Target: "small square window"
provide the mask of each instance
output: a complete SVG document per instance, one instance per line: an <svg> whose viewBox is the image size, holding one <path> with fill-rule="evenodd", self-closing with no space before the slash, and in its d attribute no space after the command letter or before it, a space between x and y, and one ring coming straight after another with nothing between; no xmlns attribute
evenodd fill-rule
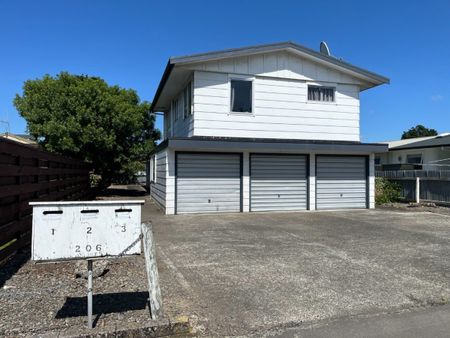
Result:
<svg viewBox="0 0 450 338"><path fill-rule="evenodd" d="M231 112L243 112L252 113L252 81L244 80L231 80L231 100L230 104L231 108Z"/></svg>
<svg viewBox="0 0 450 338"><path fill-rule="evenodd" d="M308 100L311 101L333 102L335 101L335 89L334 87L312 86L308 86Z"/></svg>

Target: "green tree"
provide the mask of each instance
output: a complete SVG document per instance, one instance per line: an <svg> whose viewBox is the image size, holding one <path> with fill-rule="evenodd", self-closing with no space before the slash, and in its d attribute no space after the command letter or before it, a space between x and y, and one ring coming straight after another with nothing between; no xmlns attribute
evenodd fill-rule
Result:
<svg viewBox="0 0 450 338"><path fill-rule="evenodd" d="M401 139L408 139L413 138L430 136L434 136L438 135L437 131L435 129L431 129L427 128L422 125L418 125L414 127L413 127L408 130L403 132Z"/></svg>
<svg viewBox="0 0 450 338"><path fill-rule="evenodd" d="M29 80L24 83L22 95L17 94L14 100L14 104L20 114L27 122L27 128L30 134L34 136L46 150L78 158L92 164L93 172L102 176L101 185L105 186L113 182L124 182L130 179L136 171L142 169L144 161L148 159L150 152L155 148L155 140L159 139L160 135L159 131L154 128L155 117L150 114L150 104L146 102L141 102L136 92L130 89L123 89L117 86L110 86L101 78L82 75L73 75L66 72L62 72L54 77L47 75L40 79Z"/></svg>

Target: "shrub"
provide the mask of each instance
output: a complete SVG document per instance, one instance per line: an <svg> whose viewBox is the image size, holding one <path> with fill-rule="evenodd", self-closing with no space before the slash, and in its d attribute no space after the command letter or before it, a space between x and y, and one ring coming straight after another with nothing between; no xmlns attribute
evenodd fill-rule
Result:
<svg viewBox="0 0 450 338"><path fill-rule="evenodd" d="M401 188L399 184L392 182L385 178L381 177L377 177L375 183L375 198L376 204L383 204L396 202L400 200L401 196Z"/></svg>

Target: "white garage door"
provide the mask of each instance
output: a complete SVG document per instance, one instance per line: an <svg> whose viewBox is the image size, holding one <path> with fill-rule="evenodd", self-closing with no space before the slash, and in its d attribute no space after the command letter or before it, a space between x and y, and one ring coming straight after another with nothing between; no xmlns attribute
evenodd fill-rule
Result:
<svg viewBox="0 0 450 338"><path fill-rule="evenodd" d="M317 209L361 208L367 208L367 184L366 157L362 156L317 156L316 171L317 169L316 184Z"/></svg>
<svg viewBox="0 0 450 338"><path fill-rule="evenodd" d="M251 157L251 211L271 211L294 210L303 210L307 209L307 157L303 155L276 155L254 154Z"/></svg>
<svg viewBox="0 0 450 338"><path fill-rule="evenodd" d="M241 156L237 154L178 153L176 161L177 170L176 195L176 213L198 213L221 212L237 212L241 211Z"/></svg>

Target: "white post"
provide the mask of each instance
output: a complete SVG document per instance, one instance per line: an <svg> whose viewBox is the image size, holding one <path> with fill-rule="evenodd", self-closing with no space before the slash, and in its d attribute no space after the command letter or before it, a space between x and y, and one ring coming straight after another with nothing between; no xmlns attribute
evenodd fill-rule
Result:
<svg viewBox="0 0 450 338"><path fill-rule="evenodd" d="M242 204L243 208L242 212L249 212L250 210L250 173L249 175L250 167L250 157L249 152L244 152L243 155L243 159L242 169L243 171L242 176L243 174L242 180L243 184L242 191L242 197L243 199Z"/></svg>
<svg viewBox="0 0 450 338"><path fill-rule="evenodd" d="M420 178L418 177L416 177L416 189L415 193L416 197L416 203L419 204L420 202Z"/></svg>
<svg viewBox="0 0 450 338"><path fill-rule="evenodd" d="M92 287L93 273L93 264L92 260L88 260L88 291L87 298L88 324L88 328L92 329L93 327L92 313L93 303Z"/></svg>
<svg viewBox="0 0 450 338"><path fill-rule="evenodd" d="M316 154L314 153L310 153L309 162L309 210L316 210L316 172L315 174L316 169L315 165L316 159Z"/></svg>
<svg viewBox="0 0 450 338"><path fill-rule="evenodd" d="M156 260L155 246L152 229L152 225L149 221L148 223L142 223L143 244L144 250L144 255L147 274L149 287L149 300L151 315L151 319L159 319L162 315L162 304L161 293L159 283L159 277Z"/></svg>

